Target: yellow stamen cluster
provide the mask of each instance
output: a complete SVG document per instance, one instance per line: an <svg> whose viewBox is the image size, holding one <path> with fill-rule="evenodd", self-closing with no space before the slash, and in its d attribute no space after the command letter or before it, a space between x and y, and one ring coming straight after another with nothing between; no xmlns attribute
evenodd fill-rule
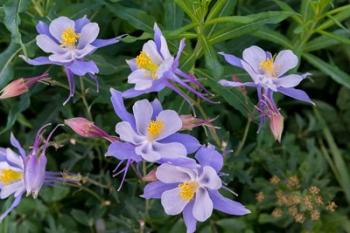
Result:
<svg viewBox="0 0 350 233"><path fill-rule="evenodd" d="M22 179L23 175L22 173L11 169L2 169L4 170L0 170L0 183L3 185L8 185L17 181L21 179Z"/></svg>
<svg viewBox="0 0 350 233"><path fill-rule="evenodd" d="M136 58L136 64L139 69L143 69L147 70L151 72L152 79L156 79L157 77L157 75L158 65L152 61L151 57L146 54L146 53L142 51Z"/></svg>
<svg viewBox="0 0 350 233"><path fill-rule="evenodd" d="M62 32L61 37L61 46L70 47L75 47L75 46L77 42L80 37L80 35L74 31L75 30L71 28L67 28Z"/></svg>
<svg viewBox="0 0 350 233"><path fill-rule="evenodd" d="M147 136L151 139L153 139L159 136L161 133L164 127L164 125L163 121L159 120L152 120L149 124L147 130Z"/></svg>
<svg viewBox="0 0 350 233"><path fill-rule="evenodd" d="M194 196L199 186L197 182L192 182L186 181L178 185L178 187L180 190L179 194L181 199L185 201L190 201Z"/></svg>
<svg viewBox="0 0 350 233"><path fill-rule="evenodd" d="M276 71L274 65L274 59L272 58L268 59L267 59L261 62L260 63L259 65L261 70L263 71L270 76L275 77L277 76Z"/></svg>

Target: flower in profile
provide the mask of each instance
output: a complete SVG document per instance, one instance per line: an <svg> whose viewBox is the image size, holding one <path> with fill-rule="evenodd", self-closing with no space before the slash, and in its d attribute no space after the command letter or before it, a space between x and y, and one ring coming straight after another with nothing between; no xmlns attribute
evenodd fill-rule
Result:
<svg viewBox="0 0 350 233"><path fill-rule="evenodd" d="M48 125L44 125L37 133L31 151L27 154L16 138L11 133L11 139L10 139L12 146L18 149L19 155L9 148L0 148L0 198L5 199L12 195L15 198L12 204L0 217L0 221L4 219L20 202L24 193L28 196L31 195L36 198L43 185L51 185L56 182L71 181L60 177L60 173L56 172L50 172L46 171L47 158L46 157L46 151L51 137L58 126L52 131L44 142L41 139L43 133Z"/></svg>
<svg viewBox="0 0 350 233"><path fill-rule="evenodd" d="M122 121L116 125L116 132L119 136L120 141L115 141L110 144L107 154L121 160L120 164L116 168L116 172L122 163L126 161L126 167L116 174L116 175L123 171L125 176L127 170L131 163L135 162L139 162L143 160L150 162L159 162L179 160L183 161L192 160L187 158L187 154L195 152L200 146L198 140L190 135L177 132L182 129L182 122L180 117L174 110L163 110L161 104L157 99L151 102L145 99L135 102L133 109L133 114L129 113L125 108L121 92L111 89L111 99L115 112Z"/></svg>
<svg viewBox="0 0 350 233"><path fill-rule="evenodd" d="M209 94L205 87L191 74L187 74L178 68L180 57L185 45L184 40L181 40L176 57L172 56L169 51L167 43L159 27L155 23L154 28L154 40L150 40L145 43L139 55L135 58L127 61L128 64L132 72L128 77L128 83L134 84L134 87L122 93L124 98L129 98L152 92L157 92L166 87L171 89L183 97L187 102L191 104L191 100L176 86L179 85L199 97L209 102L213 102L204 95L201 91L202 91ZM200 90L198 91L190 85L191 84Z"/></svg>
<svg viewBox="0 0 350 233"><path fill-rule="evenodd" d="M45 52L51 54L47 57L38 57L34 59L25 58L22 54L21 56L26 62L32 65L44 65L51 64L58 65L63 67L68 79L70 90L70 95L64 103L65 105L73 95L74 97L75 87L74 75L82 76L87 75L92 79L96 81L98 87L97 77L95 75L100 71L94 61L89 61L85 59L86 56L92 54L96 49L116 43L120 40L120 37L109 39L97 39L100 30L98 24L92 22L85 16L76 20L72 20L66 17L62 16L55 19L48 25L41 21L36 25L36 29L39 34L36 38L37 45Z"/></svg>
<svg viewBox="0 0 350 233"><path fill-rule="evenodd" d="M74 132L83 137L92 138L103 138L111 142L112 142L118 139L117 138L110 135L106 132L100 128L95 125L94 122L92 122L82 117L77 117L75 118L65 119L64 123L71 128Z"/></svg>
<svg viewBox="0 0 350 233"><path fill-rule="evenodd" d="M36 83L49 78L49 74L45 72L42 75L34 77L26 78L20 78L11 82L0 91L0 99L5 99L15 97L23 94L27 92L32 86L36 84Z"/></svg>
<svg viewBox="0 0 350 233"><path fill-rule="evenodd" d="M231 215L244 215L251 212L240 203L229 199L220 194L219 189L223 187L221 179L218 174L222 168L223 164L223 156L217 152L213 146L201 147L198 151L195 156L200 164L183 164L179 165L175 163L172 164L164 163L157 168L156 175L158 180L145 186L143 197L147 199L156 198L161 199L161 203L167 215L177 215L182 213L187 229L188 233L195 232L197 221L203 222L207 220L212 214L213 209L215 209Z"/></svg>

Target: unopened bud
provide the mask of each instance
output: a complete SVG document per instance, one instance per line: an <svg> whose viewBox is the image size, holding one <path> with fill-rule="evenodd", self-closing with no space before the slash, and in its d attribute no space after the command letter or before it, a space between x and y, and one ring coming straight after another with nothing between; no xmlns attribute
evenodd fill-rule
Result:
<svg viewBox="0 0 350 233"><path fill-rule="evenodd" d="M278 112L274 114L273 114L269 117L270 119L270 129L276 141L281 142L281 137L283 132L284 126L284 117Z"/></svg>
<svg viewBox="0 0 350 233"><path fill-rule="evenodd" d="M146 175L142 177L142 181L149 182L157 181L156 173L156 169L151 170L147 175Z"/></svg>
<svg viewBox="0 0 350 233"><path fill-rule="evenodd" d="M76 118L67 119L64 121L66 125L70 127L74 132L83 137L92 138L103 138L111 142L115 141L118 139L117 138L110 135L100 128L98 127L92 122L84 118L80 117L76 117Z"/></svg>
<svg viewBox="0 0 350 233"><path fill-rule="evenodd" d="M48 78L48 73L45 73L39 76L28 78L21 78L13 81L8 84L1 92L0 99L5 99L15 97L21 95L25 93L35 84L40 81Z"/></svg>
<svg viewBox="0 0 350 233"><path fill-rule="evenodd" d="M210 123L216 119L214 119L207 120L203 119L197 118L191 115L180 115L180 117L182 121L182 130L191 130L196 127L202 126L215 127Z"/></svg>

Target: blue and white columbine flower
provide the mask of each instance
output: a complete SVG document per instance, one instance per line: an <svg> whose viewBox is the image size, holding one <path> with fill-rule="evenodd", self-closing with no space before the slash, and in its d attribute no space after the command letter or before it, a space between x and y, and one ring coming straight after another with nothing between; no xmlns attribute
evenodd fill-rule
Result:
<svg viewBox="0 0 350 233"><path fill-rule="evenodd" d="M204 95L188 84L192 84L204 92L209 93L205 88L193 75L187 74L178 68L180 57L185 45L185 41L181 40L176 57L175 57L170 54L166 40L156 23L154 26L154 40L149 40L144 44L141 53L135 58L127 61L127 62L132 72L128 77L128 83L134 84L134 87L122 93L124 98L129 98L152 92L157 92L167 87L179 94L187 101L191 103L189 99L181 90L176 87L176 83L201 98L209 102L213 102Z"/></svg>
<svg viewBox="0 0 350 233"><path fill-rule="evenodd" d="M157 168L155 177L159 180L145 186L143 197L147 199L155 198L161 199L161 203L167 215L177 215L182 213L187 229L187 233L195 233L197 221L204 222L212 215L213 208L225 213L233 215L244 215L251 212L238 202L233 201L223 196L219 193L219 189L223 187L222 182L218 174L222 168L223 164L223 156L217 152L214 147L210 146L199 149L195 156L200 164L183 164L177 165L176 162L172 164L164 163Z"/></svg>
<svg viewBox="0 0 350 233"><path fill-rule="evenodd" d="M258 108L261 113L266 111L269 104L278 110L273 98L273 93L277 92L301 101L314 104L307 94L302 90L294 88L304 79L311 74L307 73L303 74L286 74L286 72L296 67L298 63L298 57L290 50L282 50L275 56L257 46L251 46L243 51L242 59L230 54L220 53L230 65L244 69L248 73L252 80L252 82L246 82L244 83L224 80L220 80L219 83L224 86L233 87L237 87L244 86L257 88L258 98L259 99ZM265 114L260 114L260 128L264 122L266 117Z"/></svg>
<svg viewBox="0 0 350 233"><path fill-rule="evenodd" d="M161 104L157 99L151 102L145 99L135 102L133 109L133 114L129 113L125 108L122 95L118 90L111 89L112 98L111 99L115 112L122 121L116 125L116 132L119 136L119 140L112 142L108 149L107 155L115 157L121 161L116 170L122 163L126 161L127 165L122 171L125 175L129 165L133 162L139 162L143 160L150 162L155 162L160 163L166 161L172 161L176 160L183 161L192 160L187 158L187 154L195 152L200 146L197 139L190 135L177 132L182 129L182 122L180 117L174 110L163 110Z"/></svg>
<svg viewBox="0 0 350 233"><path fill-rule="evenodd" d="M41 21L37 24L36 29L39 34L36 38L37 45L45 52L52 54L47 57L40 57L33 59L26 58L22 54L21 56L26 62L32 65L44 65L51 64L63 66L68 79L70 90L70 94L68 98L64 103L65 105L74 94L75 88L74 75L82 76L87 75L98 83L95 75L99 72L99 70L94 61L89 61L85 60L85 56L92 54L96 49L116 43L120 40L120 37L109 39L97 39L100 30L98 24L92 22L85 16L76 20L72 20L66 17L62 16L55 19L48 25Z"/></svg>

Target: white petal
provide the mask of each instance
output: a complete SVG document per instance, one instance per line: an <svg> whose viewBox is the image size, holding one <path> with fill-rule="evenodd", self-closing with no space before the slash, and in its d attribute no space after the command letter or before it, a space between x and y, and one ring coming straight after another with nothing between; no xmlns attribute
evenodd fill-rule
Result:
<svg viewBox="0 0 350 233"><path fill-rule="evenodd" d="M157 71L157 77L158 79L162 78L165 73L171 70L172 66L174 62L174 58L171 57L163 61L161 65L159 67Z"/></svg>
<svg viewBox="0 0 350 233"><path fill-rule="evenodd" d="M151 73L148 71L144 69L138 69L134 71L128 76L128 83L133 84L135 84L135 90L145 90L151 87L152 87L153 81L153 80L151 77Z"/></svg>
<svg viewBox="0 0 350 233"><path fill-rule="evenodd" d="M133 106L133 111L135 119L136 125L136 129L138 132L138 133L146 136L147 134L147 129L152 117L153 113L153 109L152 105L147 99L143 99L136 102Z"/></svg>
<svg viewBox="0 0 350 233"><path fill-rule="evenodd" d="M260 65L261 62L265 60L266 60L267 56L265 51L259 47L257 46L251 46L243 51L243 60L247 62L250 66L253 71L258 72ZM244 68L246 68L243 63L242 64Z"/></svg>
<svg viewBox="0 0 350 233"><path fill-rule="evenodd" d="M135 149L135 153L138 155L139 155L145 160L149 162L155 162L161 159L161 155L156 151L153 148L152 143L146 142L141 145L136 147Z"/></svg>
<svg viewBox="0 0 350 233"><path fill-rule="evenodd" d="M83 48L87 45L95 41L99 33L99 27L97 23L87 23L82 29L80 35L79 41L78 48Z"/></svg>
<svg viewBox="0 0 350 233"><path fill-rule="evenodd" d="M205 221L206 220L211 216L213 209L213 204L212 200L211 200L207 190L203 188L199 188L196 193L196 195L194 203L193 212L192 212L195 219L201 222Z"/></svg>
<svg viewBox="0 0 350 233"><path fill-rule="evenodd" d="M65 53L61 54L53 54L49 56L49 60L55 62L63 63L67 63L73 61L75 59L72 53L72 52L67 50Z"/></svg>
<svg viewBox="0 0 350 233"><path fill-rule="evenodd" d="M182 123L181 119L177 113L175 111L171 110L162 110L157 117L157 120L159 120L163 122L164 126L160 134L157 138L157 140L159 140L167 137L175 133L181 129L182 127Z"/></svg>
<svg viewBox="0 0 350 233"><path fill-rule="evenodd" d="M274 64L276 71L278 77L282 75L288 71L289 70L297 66L298 62L298 57L290 50L283 50L279 52L275 59Z"/></svg>
<svg viewBox="0 0 350 233"><path fill-rule="evenodd" d="M163 193L161 197L161 203L167 215L176 215L181 213L186 205L188 204L188 201L182 200L179 194L180 192L179 188L175 188L164 192Z"/></svg>
<svg viewBox="0 0 350 233"><path fill-rule="evenodd" d="M156 172L156 176L158 180L164 183L182 183L182 182L195 179L195 175L193 171L190 169L185 168L168 164L164 163L157 168Z"/></svg>
<svg viewBox="0 0 350 233"><path fill-rule="evenodd" d="M21 157L12 150L9 148L8 147L6 151L7 157L6 155L7 160L15 164L21 168L23 168L23 162L22 157Z"/></svg>
<svg viewBox="0 0 350 233"><path fill-rule="evenodd" d="M59 41L61 41L61 36L64 30L68 28L72 28L74 31L75 27L75 22L72 20L64 16L62 16L55 19L50 23L49 27L49 31L52 36Z"/></svg>
<svg viewBox="0 0 350 233"><path fill-rule="evenodd" d="M79 49L74 50L75 56L76 58L81 59L88 55L97 48L89 44L87 45L82 49L78 50Z"/></svg>
<svg viewBox="0 0 350 233"><path fill-rule="evenodd" d="M160 64L161 64L162 60L163 60L159 53L158 53L156 45L154 41L150 40L143 45L143 47L142 51L143 51L152 59L153 63Z"/></svg>
<svg viewBox="0 0 350 233"><path fill-rule="evenodd" d="M163 143L153 142L153 145L154 151L158 152L161 156L163 158L181 158L186 157L187 153L187 151L184 145L180 143L175 142L171 143Z"/></svg>
<svg viewBox="0 0 350 233"><path fill-rule="evenodd" d="M222 187L222 182L216 171L211 167L209 166L204 166L199 178L200 185L201 187L205 187L210 189L214 189L216 190Z"/></svg>
<svg viewBox="0 0 350 233"><path fill-rule="evenodd" d="M54 41L48 36L43 34L41 34L36 37L36 42L37 46L41 48L44 52L51 53L63 53L64 51L65 50L61 47Z"/></svg>
<svg viewBox="0 0 350 233"><path fill-rule="evenodd" d="M144 140L144 138L140 135L137 134L131 126L129 122L123 121L124 122L119 122L116 126L116 132L119 136L121 140L132 143L135 145L137 145L141 144Z"/></svg>
<svg viewBox="0 0 350 233"><path fill-rule="evenodd" d="M12 194L18 192L16 191L24 190L24 185L23 181L19 181L2 187L2 188L0 192L0 198L2 199L6 198Z"/></svg>

